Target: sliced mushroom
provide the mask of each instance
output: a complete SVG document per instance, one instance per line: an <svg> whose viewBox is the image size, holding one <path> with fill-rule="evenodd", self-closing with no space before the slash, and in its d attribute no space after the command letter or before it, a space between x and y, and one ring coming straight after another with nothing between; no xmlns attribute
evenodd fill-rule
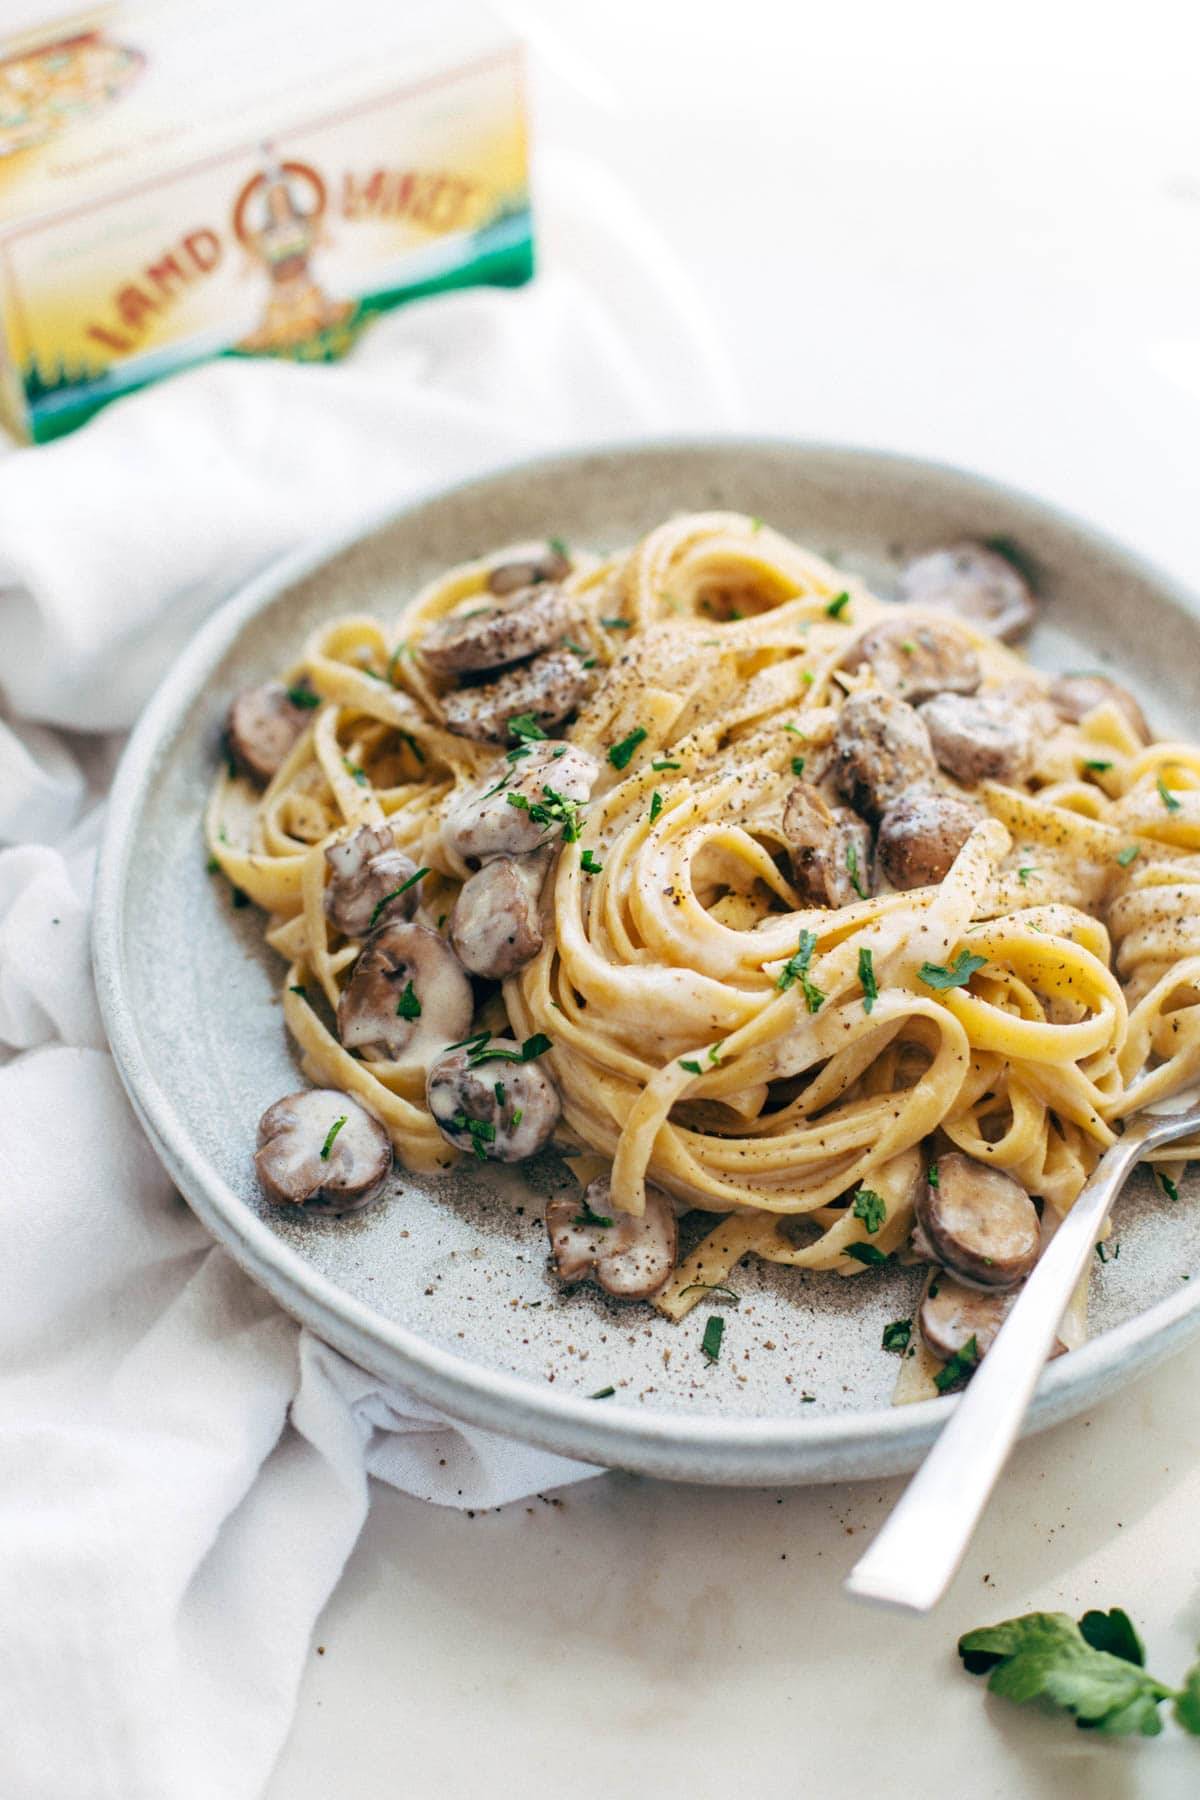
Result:
<svg viewBox="0 0 1200 1800"><path fill-rule="evenodd" d="M570 608L560 586L545 581L513 592L501 603L478 604L477 595L459 611L448 614L431 625L420 640L417 651L424 665L436 675L445 676L495 669L534 655L558 640L569 624Z"/></svg>
<svg viewBox="0 0 1200 1800"><path fill-rule="evenodd" d="M601 1176L588 1185L582 1201L559 1195L548 1203L545 1216L556 1272L563 1280L576 1281L592 1276L608 1294L621 1299L647 1299L664 1285L675 1267L678 1245L677 1219L671 1199L658 1187L647 1184L645 1212L641 1218L613 1210L609 1177Z"/></svg>
<svg viewBox="0 0 1200 1800"><path fill-rule="evenodd" d="M239 768L257 782L265 785L273 778L312 719L312 707L291 699L292 692L308 696L312 691L302 684L291 690L276 681L238 693L232 702L226 719L226 738L231 756Z"/></svg>
<svg viewBox="0 0 1200 1800"><path fill-rule="evenodd" d="M563 649L544 653L482 685L463 687L443 696L441 703L447 727L451 732L475 741L503 744L509 739L509 722L514 716L531 715L543 731L562 722L578 705L590 687L590 677L579 657Z"/></svg>
<svg viewBox="0 0 1200 1800"><path fill-rule="evenodd" d="M540 895L551 853L545 850L525 857L499 857L488 862L464 884L450 916L449 938L462 964L473 974L500 980L532 961L543 945L543 931L540 916Z"/></svg>
<svg viewBox="0 0 1200 1800"><path fill-rule="evenodd" d="M974 786L986 779L1008 782L1019 781L1029 773L1034 753L1034 733L1031 715L1009 699L995 694L960 695L943 693L922 704L918 712L926 726L938 765L966 785Z"/></svg>
<svg viewBox="0 0 1200 1800"><path fill-rule="evenodd" d="M974 542L964 542L917 557L906 566L899 579L902 600L946 610L1005 642L1014 642L1026 636L1036 621L1037 605L1027 580L1011 560L996 550Z"/></svg>
<svg viewBox="0 0 1200 1800"><path fill-rule="evenodd" d="M430 1111L442 1135L456 1148L473 1152L481 1159L512 1163L532 1157L549 1141L562 1108L556 1088L536 1060L521 1060L521 1047L512 1039L494 1038L479 1052L468 1046L446 1052L430 1067L425 1090Z"/></svg>
<svg viewBox="0 0 1200 1800"><path fill-rule="evenodd" d="M814 785L801 781L791 789L784 805L782 827L789 849L795 882L805 899L814 905L840 907L870 895L872 886L872 844L870 828L847 807L830 808Z"/></svg>
<svg viewBox="0 0 1200 1800"><path fill-rule="evenodd" d="M348 838L325 849L325 857L331 871L324 894L325 913L335 928L348 938L361 939L383 922L411 917L418 902L417 884L407 885L418 872L411 858L396 847L390 827L363 825Z"/></svg>
<svg viewBox="0 0 1200 1800"><path fill-rule="evenodd" d="M974 693L983 676L977 654L965 632L948 620L908 617L878 623L853 642L841 658L841 668L854 670L864 663L869 664L880 688L914 706L940 692Z"/></svg>
<svg viewBox="0 0 1200 1800"><path fill-rule="evenodd" d="M904 890L941 883L974 828L987 815L977 804L957 796L935 790L916 788L900 796L888 809L880 823L877 839L877 852L881 868L894 888Z"/></svg>
<svg viewBox="0 0 1200 1800"><path fill-rule="evenodd" d="M488 575L487 588L492 594L503 597L543 583L560 582L570 573L572 565L565 555L556 549L548 547L540 556L526 560L516 560L496 565Z"/></svg>
<svg viewBox="0 0 1200 1800"><path fill-rule="evenodd" d="M869 691L850 695L839 713L833 747L833 777L838 790L857 814L876 822L896 798L912 785L933 780L937 771L927 729L912 707L889 694Z"/></svg>
<svg viewBox="0 0 1200 1800"><path fill-rule="evenodd" d="M255 1163L261 1186L271 1203L304 1205L310 1212L337 1215L360 1210L380 1195L392 1168L392 1144L385 1129L361 1104L347 1094L333 1089L308 1089L289 1094L269 1107L260 1118Z"/></svg>
<svg viewBox="0 0 1200 1800"><path fill-rule="evenodd" d="M945 1362L964 1350L971 1339L975 1339L977 1353L980 1358L989 1350L1016 1298L1016 1290L984 1292L962 1283L944 1270L937 1269L932 1276L919 1306L918 1322L922 1337L932 1353Z"/></svg>
<svg viewBox="0 0 1200 1800"><path fill-rule="evenodd" d="M962 1281L987 1289L1014 1288L1029 1274L1037 1260L1040 1244L1040 1221L1027 1191L1007 1173L954 1151L937 1159L935 1184L928 1181L916 1196L916 1219L936 1257Z"/></svg>
<svg viewBox="0 0 1200 1800"><path fill-rule="evenodd" d="M394 921L379 928L366 942L337 1006L338 1035L346 1050L359 1050L369 1060L400 1060L413 1065L426 1065L446 1043L462 1038L470 1027L474 1006L471 984L451 949L436 932L412 922Z"/></svg>
<svg viewBox="0 0 1200 1800"><path fill-rule="evenodd" d="M1106 703L1114 704L1125 718L1134 734L1144 744L1149 744L1152 735L1139 702L1128 689L1100 673L1079 672L1062 675L1053 682L1049 692L1050 699L1060 717L1068 723L1079 723L1089 712Z"/></svg>
<svg viewBox="0 0 1200 1800"><path fill-rule="evenodd" d="M544 844L554 845L562 836L564 817L588 799L599 773L599 765L591 755L573 745L549 741L530 746L526 755L515 751L498 761L484 777L455 794L444 812L441 835L447 852L469 863L482 862L498 856L528 854Z"/></svg>

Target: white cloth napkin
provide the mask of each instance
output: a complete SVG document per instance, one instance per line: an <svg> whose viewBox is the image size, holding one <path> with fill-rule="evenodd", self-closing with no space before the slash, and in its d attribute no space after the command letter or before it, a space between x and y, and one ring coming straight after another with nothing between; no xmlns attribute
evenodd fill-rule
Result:
<svg viewBox="0 0 1200 1800"><path fill-rule="evenodd" d="M367 1473L440 1504L486 1508L595 1471L449 1421L410 1395L387 1390L283 1315L209 1240L170 1186L131 1115L103 1037L89 974L88 907L102 792L122 733L197 622L248 575L302 540L510 456L553 443L731 423L730 384L677 277L596 173L577 169L548 181L542 226L552 268L522 292L472 292L421 303L378 324L350 362L331 368L218 362L115 406L67 441L0 460L0 673L9 723L0 720L0 843L0 964L0 1792L6 1800L249 1800L260 1792L286 1733L312 1628L357 1536L367 1507ZM607 271L610 294L579 271Z"/></svg>

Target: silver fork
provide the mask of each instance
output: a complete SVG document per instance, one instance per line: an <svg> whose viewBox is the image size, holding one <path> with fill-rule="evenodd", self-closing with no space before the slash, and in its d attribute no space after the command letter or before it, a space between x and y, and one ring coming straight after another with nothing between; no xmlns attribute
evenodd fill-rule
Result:
<svg viewBox="0 0 1200 1800"><path fill-rule="evenodd" d="M1130 1119L1120 1140L1103 1155L1093 1175L1055 1233L993 1343L926 1458L872 1544L847 1577L845 1586L852 1595L921 1612L932 1610L952 1580L1011 1449L1072 1292L1091 1255L1104 1220L1136 1164L1158 1148L1200 1130L1200 1106L1193 1091Z"/></svg>

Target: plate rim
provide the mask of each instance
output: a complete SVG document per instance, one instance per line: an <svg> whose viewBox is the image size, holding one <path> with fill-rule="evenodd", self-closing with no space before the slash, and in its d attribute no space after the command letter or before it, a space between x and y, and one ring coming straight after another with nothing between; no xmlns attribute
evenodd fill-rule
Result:
<svg viewBox="0 0 1200 1800"><path fill-rule="evenodd" d="M200 691L207 674L274 597L375 533L424 509L502 479L536 475L593 459L687 453L702 457L783 452L948 482L1037 516L1156 590L1181 611L1200 618L1200 599L1178 578L1068 509L960 465L864 446L767 434L716 433L645 437L582 444L495 465L453 483L432 484L404 502L373 509L352 525L276 558L232 593L191 637L144 706L121 756L109 796L95 882L92 930L93 969L104 1029L124 1088L166 1171L208 1231L244 1271L294 1317L382 1379L399 1384L454 1418L580 1460L668 1478L722 1484L811 1483L899 1471L914 1466L952 1412L956 1397L861 1412L728 1418L652 1411L615 1400L602 1406L544 1382L472 1361L375 1312L318 1270L259 1219L190 1144L186 1127L155 1075L124 993L123 905L134 838L163 747ZM1025 1422L1029 1434L1077 1414L1105 1391L1106 1377L1121 1385L1200 1333L1200 1280L1169 1295L1046 1367Z"/></svg>

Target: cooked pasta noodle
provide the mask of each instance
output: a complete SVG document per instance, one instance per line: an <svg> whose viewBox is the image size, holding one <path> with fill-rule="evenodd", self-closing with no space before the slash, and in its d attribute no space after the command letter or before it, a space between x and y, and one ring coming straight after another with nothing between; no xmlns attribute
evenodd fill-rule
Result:
<svg viewBox="0 0 1200 1800"><path fill-rule="evenodd" d="M982 781L970 791L986 811L940 882L896 891L885 882L837 907L811 904L789 862L783 810L798 779L823 780L846 696L873 689L872 667L847 665L847 649L875 622L928 616L875 599L861 583L749 517L704 513L662 524L626 554L577 559L563 583L572 618L566 646L588 672L589 691L560 737L596 758L601 772L572 832L547 823L557 855L544 892L545 943L526 966L478 992L477 1028L551 1040L542 1062L562 1099L558 1146L611 1163L612 1206L637 1217L650 1184L716 1220L657 1296L660 1310L677 1319L744 1256L851 1276L909 1243L917 1185L931 1141L1007 1172L1042 1203L1044 1232L1067 1210L1128 1112L1200 1075L1200 747L1142 741L1118 706L1103 702L1072 724L1047 711L1047 681L1002 644L966 624L987 692L1016 694L1039 718L1032 764L1019 782ZM457 1156L427 1108L423 1069L344 1050L331 1017L361 947L334 932L325 913L326 847L379 824L422 870L418 920L441 932L471 865L442 835L448 803L522 755L447 729L446 686L421 660L423 634L480 594L495 563L532 554L526 544L448 571L387 623L366 616L335 619L315 632L284 679L315 695L308 725L263 793L223 772L207 813L208 846L230 880L268 914L267 941L285 958L284 1011L308 1077L356 1096L384 1125L404 1166L421 1172L447 1166ZM866 1190L881 1204L875 1220L852 1200Z"/></svg>

